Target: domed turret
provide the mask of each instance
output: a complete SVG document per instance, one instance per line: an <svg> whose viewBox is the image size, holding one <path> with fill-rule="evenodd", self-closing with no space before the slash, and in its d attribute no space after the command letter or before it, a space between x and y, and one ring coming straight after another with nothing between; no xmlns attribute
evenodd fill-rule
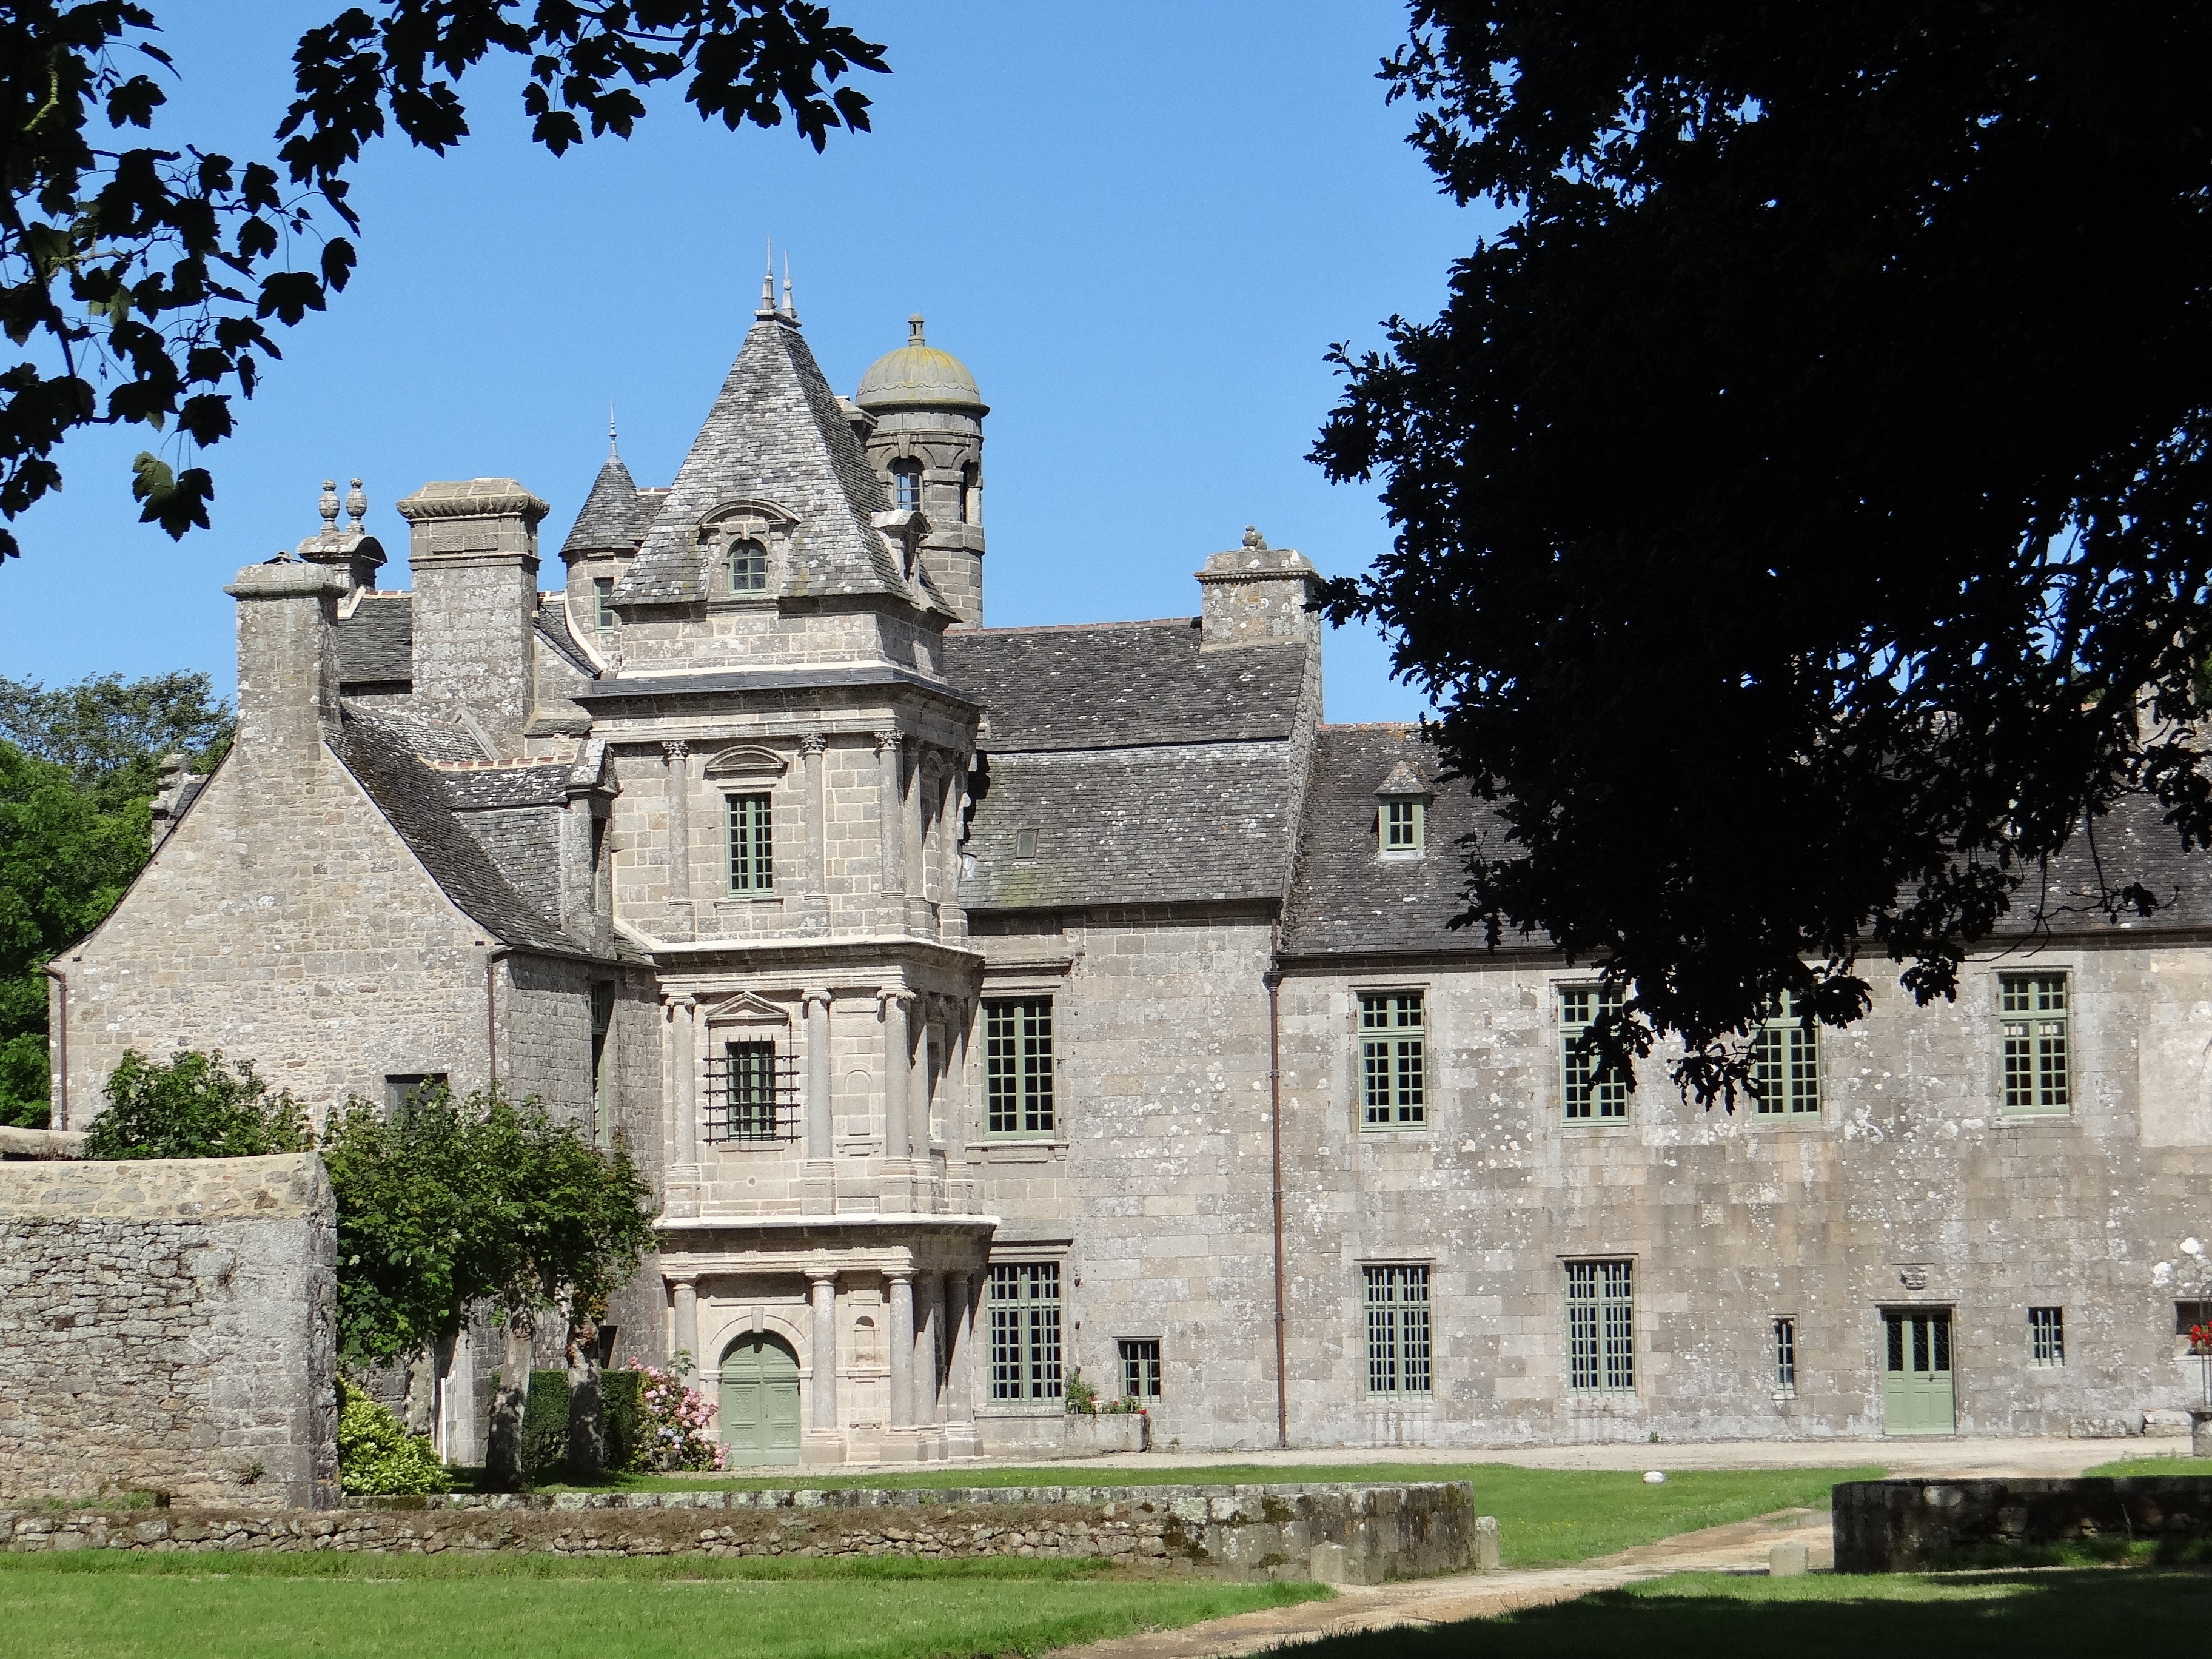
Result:
<svg viewBox="0 0 2212 1659"><path fill-rule="evenodd" d="M910 315L907 345L877 360L864 374L852 400L867 418L862 441L869 460L897 508L920 510L929 523L921 556L933 584L966 623L980 626L982 621L981 557L985 548L981 520L982 418L988 413L973 375L957 358L926 343L923 317Z"/></svg>

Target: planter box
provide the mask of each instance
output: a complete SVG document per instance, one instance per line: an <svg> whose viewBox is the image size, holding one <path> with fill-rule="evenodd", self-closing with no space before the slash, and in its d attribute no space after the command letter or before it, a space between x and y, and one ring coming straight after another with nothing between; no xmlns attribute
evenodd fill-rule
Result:
<svg viewBox="0 0 2212 1659"><path fill-rule="evenodd" d="M1146 1450L1149 1443L1149 1419L1142 1413L1076 1415L1061 1413L1048 1415L978 1415L976 1425L981 1436L982 1455L988 1457L1011 1456L1049 1461Z"/></svg>

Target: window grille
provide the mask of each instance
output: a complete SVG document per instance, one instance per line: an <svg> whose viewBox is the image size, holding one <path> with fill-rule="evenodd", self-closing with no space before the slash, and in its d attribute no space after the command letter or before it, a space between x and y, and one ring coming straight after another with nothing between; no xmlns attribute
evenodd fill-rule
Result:
<svg viewBox="0 0 2212 1659"><path fill-rule="evenodd" d="M1425 1121L1425 994L1418 992L1363 994L1359 995L1364 1122L1374 1127L1419 1125Z"/></svg>
<svg viewBox="0 0 2212 1659"><path fill-rule="evenodd" d="M773 1040L727 1042L719 1064L710 1070L705 1116L706 1139L714 1144L760 1144L793 1141L798 1138L799 1115L796 1055L780 1052Z"/></svg>
<svg viewBox="0 0 2212 1659"><path fill-rule="evenodd" d="M1628 1110L1628 1081L1616 1068L1602 1066L1589 1041L1590 1029L1602 1015L1618 1015L1623 1004L1620 993L1595 987L1561 988L1560 993L1562 1092L1565 1118L1572 1121L1626 1120Z"/></svg>
<svg viewBox="0 0 2212 1659"><path fill-rule="evenodd" d="M1382 853L1389 854L1413 854L1422 851L1425 825L1424 803L1417 799L1402 798L1386 799L1382 805Z"/></svg>
<svg viewBox="0 0 2212 1659"><path fill-rule="evenodd" d="M1577 1392L1632 1391L1635 1385L1632 1285L1632 1263L1626 1261L1567 1262L1570 1388Z"/></svg>
<svg viewBox="0 0 2212 1659"><path fill-rule="evenodd" d="M2063 1308L2055 1307L2032 1307L2028 1310L2032 1365L2045 1367L2063 1365L2065 1359Z"/></svg>
<svg viewBox="0 0 2212 1659"><path fill-rule="evenodd" d="M763 592L768 587L768 558L766 547L758 541L748 538L737 541L731 548L729 558L730 587L735 592Z"/></svg>
<svg viewBox="0 0 2212 1659"><path fill-rule="evenodd" d="M920 510L921 504L921 468L919 463L909 461L894 463L893 469L896 504L898 510Z"/></svg>
<svg viewBox="0 0 2212 1659"><path fill-rule="evenodd" d="M1058 1400L1062 1395L1060 1269L1057 1261L994 1264L991 1269L990 1328L993 1398L999 1401Z"/></svg>
<svg viewBox="0 0 2212 1659"><path fill-rule="evenodd" d="M618 626L619 618L611 605L611 599L615 583L611 578L594 579L595 625L599 630L611 630Z"/></svg>
<svg viewBox="0 0 2212 1659"><path fill-rule="evenodd" d="M1756 1115L1817 1115L1820 1107L1818 1028L1807 1019L1802 1002L1794 993L1784 992L1769 1004L1766 1012L1753 1033L1751 1060Z"/></svg>
<svg viewBox="0 0 2212 1659"><path fill-rule="evenodd" d="M1123 1397L1135 1401L1153 1401L1162 1397L1160 1344L1157 1340L1125 1340L1119 1342Z"/></svg>
<svg viewBox="0 0 2212 1659"><path fill-rule="evenodd" d="M730 858L730 880L732 890L740 892L766 892L773 890L772 816L770 797L766 794L737 794L727 797Z"/></svg>
<svg viewBox="0 0 2212 1659"><path fill-rule="evenodd" d="M999 1135L1051 1134L1055 1129L1052 1004L1048 997L988 1000L984 1005L988 1133Z"/></svg>
<svg viewBox="0 0 2212 1659"><path fill-rule="evenodd" d="M2003 1042L2004 1106L2008 1113L2063 1113L2070 1109L2068 980L2065 973L2004 975L1999 980Z"/></svg>
<svg viewBox="0 0 2212 1659"><path fill-rule="evenodd" d="M1431 1391L1431 1350L1428 1266L1371 1266L1364 1268L1369 1390L1373 1395L1426 1395Z"/></svg>
<svg viewBox="0 0 2212 1659"><path fill-rule="evenodd" d="M1775 1363L1775 1393L1779 1397L1794 1397L1796 1391L1796 1336L1794 1318L1774 1320L1773 1326Z"/></svg>

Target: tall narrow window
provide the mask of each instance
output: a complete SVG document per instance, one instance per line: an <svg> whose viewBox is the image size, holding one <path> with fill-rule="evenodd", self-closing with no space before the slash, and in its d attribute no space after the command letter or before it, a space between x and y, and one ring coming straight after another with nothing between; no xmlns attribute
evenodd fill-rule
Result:
<svg viewBox="0 0 2212 1659"><path fill-rule="evenodd" d="M743 1041L725 1044L725 1085L724 1139L734 1141L760 1141L777 1139L778 1067L775 1047L772 1041Z"/></svg>
<svg viewBox="0 0 2212 1659"><path fill-rule="evenodd" d="M1364 1123L1372 1127L1409 1127L1425 1121L1425 994L1414 992L1363 993L1359 995Z"/></svg>
<svg viewBox="0 0 2212 1659"><path fill-rule="evenodd" d="M979 522L979 488L977 470L972 463L963 467L959 503L958 521L963 524Z"/></svg>
<svg viewBox="0 0 2212 1659"><path fill-rule="evenodd" d="M766 892L773 890L772 827L769 795L764 794L737 794L727 797L731 888L737 892Z"/></svg>
<svg viewBox="0 0 2212 1659"><path fill-rule="evenodd" d="M1820 1104L1818 1029L1804 1018L1804 1006L1794 993L1784 993L1769 1004L1765 1016L1753 1031L1751 1077L1756 1086L1755 1111L1757 1115L1794 1115L1818 1114Z"/></svg>
<svg viewBox="0 0 2212 1659"><path fill-rule="evenodd" d="M1620 1121L1627 1117L1628 1093L1626 1080L1617 1070L1602 1066L1589 1039L1590 1029L1601 1015L1620 1012L1622 1000L1618 992L1589 987L1560 989L1562 1094L1565 1117L1571 1121Z"/></svg>
<svg viewBox="0 0 2212 1659"><path fill-rule="evenodd" d="M1049 997L987 1000L984 1006L988 1133L995 1135L1046 1135L1054 1132L1053 1025Z"/></svg>
<svg viewBox="0 0 2212 1659"><path fill-rule="evenodd" d="M1431 1351L1428 1267L1425 1265L1367 1266L1364 1270L1367 1323L1368 1389L1371 1395L1426 1395L1431 1392Z"/></svg>
<svg viewBox="0 0 2212 1659"><path fill-rule="evenodd" d="M1579 1392L1632 1392L1635 1385L1632 1285L1632 1263L1626 1260L1567 1262L1569 1389Z"/></svg>
<svg viewBox="0 0 2212 1659"><path fill-rule="evenodd" d="M1160 1342L1157 1340L1123 1340L1118 1345L1121 1366L1123 1398L1140 1404L1158 1400L1162 1395Z"/></svg>
<svg viewBox="0 0 2212 1659"><path fill-rule="evenodd" d="M616 988L612 981L595 981L591 983L591 1054L593 1132L595 1144L604 1148L611 1146L616 1094L610 1042Z"/></svg>
<svg viewBox="0 0 2212 1659"><path fill-rule="evenodd" d="M2068 977L2063 973L2002 975L1999 982L2003 1045L2004 1109L2008 1114L2063 1113L2070 1109L2070 1092Z"/></svg>
<svg viewBox="0 0 2212 1659"><path fill-rule="evenodd" d="M991 1269L989 1307L993 1398L1001 1401L1057 1400L1062 1394L1060 1263L1048 1262L994 1264Z"/></svg>
<svg viewBox="0 0 2212 1659"><path fill-rule="evenodd" d="M2031 1349L2030 1364L2039 1368L2063 1365L2065 1359L2063 1309L2057 1307L2033 1307L2028 1310Z"/></svg>
<svg viewBox="0 0 2212 1659"><path fill-rule="evenodd" d="M615 584L611 578L598 578L593 580L595 626L599 631L612 630L618 626L619 619L611 605L611 600Z"/></svg>
<svg viewBox="0 0 2212 1659"><path fill-rule="evenodd" d="M896 507L901 510L920 510L921 504L921 465L918 461L902 460L893 463L892 468Z"/></svg>
<svg viewBox="0 0 2212 1659"><path fill-rule="evenodd" d="M765 546L756 539L739 539L732 545L729 556L730 587L734 593L765 592L768 586L768 556Z"/></svg>
<svg viewBox="0 0 2212 1659"><path fill-rule="evenodd" d="M1785 1318L1773 1321L1774 1364L1774 1392L1777 1398L1794 1398L1796 1392L1796 1334L1794 1319Z"/></svg>
<svg viewBox="0 0 2212 1659"><path fill-rule="evenodd" d="M1381 851L1385 857L1412 857L1423 851L1425 827L1425 803L1418 798L1394 798L1383 799L1381 808Z"/></svg>

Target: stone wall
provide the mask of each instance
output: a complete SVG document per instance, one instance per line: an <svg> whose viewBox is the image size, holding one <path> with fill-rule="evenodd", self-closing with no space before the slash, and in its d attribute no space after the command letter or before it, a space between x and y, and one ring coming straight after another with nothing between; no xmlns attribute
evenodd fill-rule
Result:
<svg viewBox="0 0 2212 1659"><path fill-rule="evenodd" d="M574 1555L1104 1557L1128 1565L1179 1565L1231 1578L1371 1583L1467 1569L1473 1558L1475 1520L1471 1482L1393 1485L726 1492L352 1500L343 1514L257 1515L240 1511L0 1514L0 1547L18 1553L88 1548L154 1551L331 1550L398 1553L544 1552Z"/></svg>
<svg viewBox="0 0 2212 1659"><path fill-rule="evenodd" d="M185 1501L270 1509L325 1507L337 1501L335 1410L335 1215L331 1188L319 1156L305 1154L244 1159L0 1164L0 1501L150 1490Z"/></svg>
<svg viewBox="0 0 2212 1659"><path fill-rule="evenodd" d="M1841 1483L1834 1488L1832 1530L1836 1571L1844 1572L1908 1571L1990 1558L2039 1547L2097 1540L2170 1545L2212 1538L2212 1479L2200 1475L2111 1478L1979 1480L1933 1483L1900 1480Z"/></svg>

